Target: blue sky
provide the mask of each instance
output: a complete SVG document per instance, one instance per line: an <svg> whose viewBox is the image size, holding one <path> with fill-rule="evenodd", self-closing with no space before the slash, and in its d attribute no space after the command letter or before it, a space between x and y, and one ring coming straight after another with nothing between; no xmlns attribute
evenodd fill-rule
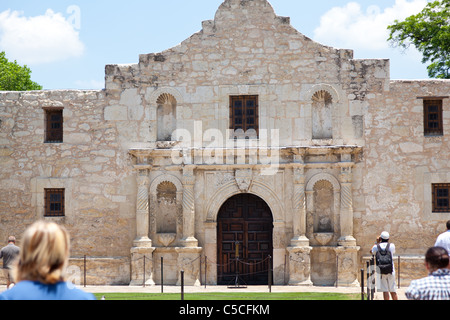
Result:
<svg viewBox="0 0 450 320"><path fill-rule="evenodd" d="M7 57L21 64L26 64L33 70L32 79L48 89L99 89L104 87L104 69L106 64L117 64L138 63L139 54L158 52L171 48L200 30L202 21L212 19L223 0L129 0L125 1L105 0L0 0L0 51L6 51ZM353 49L355 58L391 58L391 79L427 79L426 66L421 63L421 55L413 48L402 54L399 49L391 48L385 40L387 36L386 26L395 19L400 19L420 11L426 4L428 0L317 0L312 2L301 0L270 0L277 15L290 17L292 26L305 35L323 44L340 48Z"/></svg>

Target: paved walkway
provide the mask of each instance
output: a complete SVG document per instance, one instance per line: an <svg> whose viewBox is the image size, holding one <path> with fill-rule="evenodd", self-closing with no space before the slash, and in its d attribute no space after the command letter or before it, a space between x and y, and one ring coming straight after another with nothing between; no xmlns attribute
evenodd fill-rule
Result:
<svg viewBox="0 0 450 320"><path fill-rule="evenodd" d="M79 286L82 290L93 293L145 293L161 293L161 285L156 285L154 286L85 286L87 287ZM361 294L361 288L357 287L328 287L312 286L308 287L300 286L272 286L270 290L274 293L281 292L321 292L344 293L352 293ZM209 286L185 286L184 291L186 293L205 293L228 292L269 292L268 286L248 286L245 288L229 288L226 286L214 286ZM163 287L163 293L181 293L181 287L177 286L170 286L168 285ZM404 292L406 288L400 288L398 291L399 300L406 300ZM374 298L376 300L382 300L383 296L382 293L376 292ZM0 292L6 291L6 286L0 286Z"/></svg>

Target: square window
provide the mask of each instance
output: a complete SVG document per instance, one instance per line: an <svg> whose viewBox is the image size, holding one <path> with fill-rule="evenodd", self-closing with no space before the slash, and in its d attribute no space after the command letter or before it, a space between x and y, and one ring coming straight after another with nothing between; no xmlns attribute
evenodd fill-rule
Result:
<svg viewBox="0 0 450 320"><path fill-rule="evenodd" d="M53 217L58 217L65 216L64 195L65 189L44 189L45 195L45 201L44 216L48 217L52 216Z"/></svg>
<svg viewBox="0 0 450 320"><path fill-rule="evenodd" d="M433 184L432 187L432 195L433 207L432 211L435 212L450 212L450 183L448 184Z"/></svg>

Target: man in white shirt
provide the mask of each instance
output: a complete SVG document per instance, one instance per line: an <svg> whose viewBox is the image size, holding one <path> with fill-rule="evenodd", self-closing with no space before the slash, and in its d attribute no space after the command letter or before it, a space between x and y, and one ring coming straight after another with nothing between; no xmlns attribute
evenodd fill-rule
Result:
<svg viewBox="0 0 450 320"><path fill-rule="evenodd" d="M434 246L437 247L442 247L448 251L446 252L450 252L450 220L446 222L447 231L439 235L436 241Z"/></svg>
<svg viewBox="0 0 450 320"><path fill-rule="evenodd" d="M377 243L373 246L371 251L373 255L376 255L379 246L381 250L385 250L389 244L389 249L392 259L392 273L386 274L377 273L377 288L379 292L383 292L383 296L384 300L389 300L389 294L392 298L392 300L398 300L398 296L396 292L395 270L393 257L395 252L395 246L393 243L389 243L390 234L384 230L377 239Z"/></svg>

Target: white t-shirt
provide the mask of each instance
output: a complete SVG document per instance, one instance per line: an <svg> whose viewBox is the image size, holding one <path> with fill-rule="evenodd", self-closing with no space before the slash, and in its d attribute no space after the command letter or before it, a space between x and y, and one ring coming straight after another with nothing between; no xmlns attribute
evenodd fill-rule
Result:
<svg viewBox="0 0 450 320"><path fill-rule="evenodd" d="M392 243L390 243L389 250L390 251L392 255L393 273L394 275L395 271L394 261L395 245ZM383 242L379 243L381 249L385 249L388 243L386 242ZM378 250L377 245L375 244L372 249L371 252L375 255Z"/></svg>
<svg viewBox="0 0 450 320"><path fill-rule="evenodd" d="M437 246L445 248L450 255L450 230L447 231L439 235L436 241L435 246Z"/></svg>

